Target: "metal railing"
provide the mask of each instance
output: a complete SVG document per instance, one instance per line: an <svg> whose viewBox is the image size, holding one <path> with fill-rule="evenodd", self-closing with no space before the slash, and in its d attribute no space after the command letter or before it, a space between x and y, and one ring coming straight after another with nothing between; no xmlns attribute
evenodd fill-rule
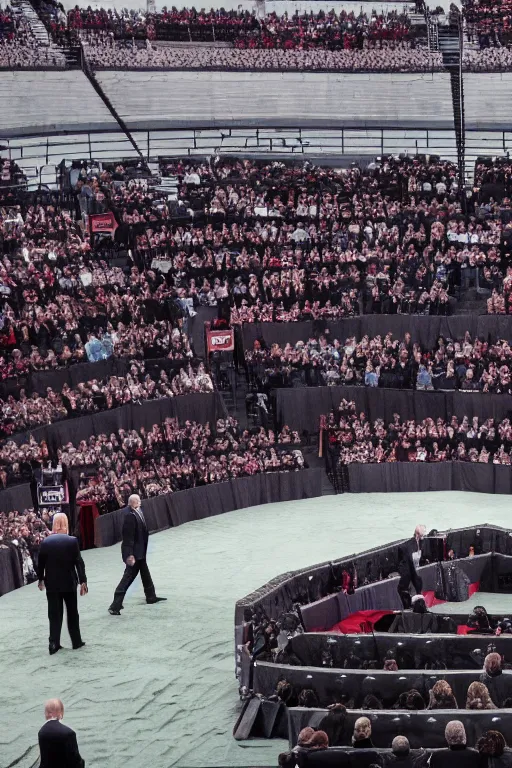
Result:
<svg viewBox="0 0 512 768"><path fill-rule="evenodd" d="M321 157L326 159L341 156L357 158L393 154L432 154L457 161L457 144L454 130L403 129L390 127L381 129L278 128L248 128L209 128L184 130L132 131L132 135L145 160L151 161L163 156L190 157L217 154L271 155L278 157ZM127 136L120 131L107 131L48 136L2 139L5 148L0 154L17 162L32 180L38 176L44 184L44 175L51 175L51 169L63 160L112 161L139 157ZM465 134L466 154L471 157L508 154L512 149L512 131L490 131L482 132L468 130Z"/></svg>

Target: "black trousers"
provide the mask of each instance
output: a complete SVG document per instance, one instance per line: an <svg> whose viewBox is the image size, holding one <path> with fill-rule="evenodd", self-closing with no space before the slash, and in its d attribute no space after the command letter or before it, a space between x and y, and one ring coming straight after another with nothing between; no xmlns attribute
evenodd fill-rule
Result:
<svg viewBox="0 0 512 768"><path fill-rule="evenodd" d="M412 603L411 596L409 590L411 582L417 594L422 593L422 579L417 573L415 569L405 569L403 570L399 569L400 577L397 589L403 605L404 609L410 608Z"/></svg>
<svg viewBox="0 0 512 768"><path fill-rule="evenodd" d="M111 605L111 608L118 610L122 607L125 596L127 591L140 572L141 577L146 599L150 599L155 597L155 590L151 575L145 558L136 561L133 566L126 565L124 573L114 593L114 599Z"/></svg>
<svg viewBox="0 0 512 768"><path fill-rule="evenodd" d="M76 590L72 592L46 592L48 605L48 615L50 628L49 641L51 644L60 645L61 632L63 620L64 608L64 604L66 605L67 623L69 633L73 647L80 645L82 641L81 637L79 621L79 616L77 604L77 594Z"/></svg>

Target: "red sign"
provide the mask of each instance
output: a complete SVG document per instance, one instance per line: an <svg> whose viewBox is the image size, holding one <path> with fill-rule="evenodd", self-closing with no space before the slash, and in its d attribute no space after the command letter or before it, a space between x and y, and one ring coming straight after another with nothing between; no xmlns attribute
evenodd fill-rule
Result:
<svg viewBox="0 0 512 768"><path fill-rule="evenodd" d="M114 233L118 226L114 214L110 212L105 214L97 214L89 216L90 228L91 234L97 234L101 233L114 234Z"/></svg>
<svg viewBox="0 0 512 768"><path fill-rule="evenodd" d="M208 352L223 351L232 351L234 348L234 330L209 330L207 333L207 342Z"/></svg>

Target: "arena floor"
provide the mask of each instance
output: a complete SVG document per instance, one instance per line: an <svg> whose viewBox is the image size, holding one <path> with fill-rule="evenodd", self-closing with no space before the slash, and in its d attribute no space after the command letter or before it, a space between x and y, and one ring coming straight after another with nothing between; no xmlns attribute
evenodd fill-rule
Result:
<svg viewBox="0 0 512 768"><path fill-rule="evenodd" d="M119 546L84 553L90 588L89 595L80 599L82 632L86 647L73 653L66 633L62 637L67 648L51 658L47 652L46 598L34 584L0 598L0 662L1 676L0 717L0 768L30 768L38 759L37 732L43 721L44 699L61 696L66 708L65 723L77 730L80 749L88 768L152 768L210 766L275 766L285 741L234 742L231 733L239 708L233 656L233 622L235 601L282 572L356 552L412 534L416 522L441 529L488 522L506 527L511 520L509 497L452 492L414 494L344 495L251 508L195 522L150 537L149 560L158 594L169 597L168 603L146 606L139 581L128 595L122 617L111 617L106 610L122 570Z"/></svg>

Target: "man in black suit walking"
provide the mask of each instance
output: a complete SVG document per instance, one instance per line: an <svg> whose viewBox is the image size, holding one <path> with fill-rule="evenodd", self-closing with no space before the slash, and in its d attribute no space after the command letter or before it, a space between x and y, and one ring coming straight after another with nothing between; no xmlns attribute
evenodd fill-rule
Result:
<svg viewBox="0 0 512 768"><path fill-rule="evenodd" d="M48 615L50 627L49 644L50 656L61 648L60 641L64 608L66 604L68 630L72 641L73 650L85 645L81 638L77 602L77 587L80 583L80 596L86 595L88 591L85 567L76 538L68 535L68 519L64 513L58 513L53 517L52 532L41 544L38 560L38 568L39 590L46 589L48 605Z"/></svg>
<svg viewBox="0 0 512 768"><path fill-rule="evenodd" d="M140 572L147 603L152 604L166 600L167 598L157 597L146 559L148 540L148 531L139 495L133 494L128 498L128 506L125 511L122 533L122 558L126 566L123 576L115 591L113 601L108 610L111 615L120 615L127 590Z"/></svg>
<svg viewBox="0 0 512 768"><path fill-rule="evenodd" d="M84 768L85 764L79 752L75 731L61 723L64 713L63 703L58 699L51 699L45 703L45 714L46 722L40 730L38 736L40 751L40 768Z"/></svg>

